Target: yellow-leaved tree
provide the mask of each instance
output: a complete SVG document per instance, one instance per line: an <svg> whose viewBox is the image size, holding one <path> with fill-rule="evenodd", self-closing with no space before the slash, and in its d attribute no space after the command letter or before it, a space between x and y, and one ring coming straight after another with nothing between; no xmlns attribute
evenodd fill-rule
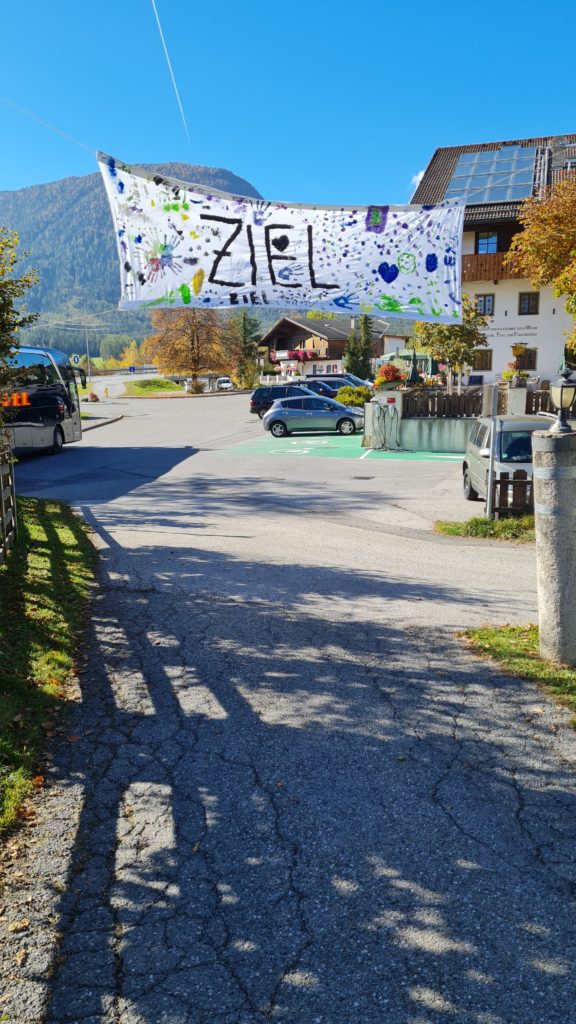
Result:
<svg viewBox="0 0 576 1024"><path fill-rule="evenodd" d="M141 366L145 362L140 348L135 340L133 340L122 349L117 361L120 367Z"/></svg>
<svg viewBox="0 0 576 1024"><path fill-rule="evenodd" d="M202 372L221 371L225 363L221 341L222 330L219 315L215 310L177 308L172 310L156 310L150 314L154 331L142 344L141 355L145 361L154 362L164 374L182 373L190 376L196 385L198 375Z"/></svg>
<svg viewBox="0 0 576 1024"><path fill-rule="evenodd" d="M519 216L522 229L514 238L510 249L505 258L506 265L520 276L527 278L536 286L550 285L557 297L566 296L566 311L576 318L576 175L569 175L555 185L549 187L541 198L530 197L524 201ZM576 324L566 342L570 352L576 355Z"/></svg>

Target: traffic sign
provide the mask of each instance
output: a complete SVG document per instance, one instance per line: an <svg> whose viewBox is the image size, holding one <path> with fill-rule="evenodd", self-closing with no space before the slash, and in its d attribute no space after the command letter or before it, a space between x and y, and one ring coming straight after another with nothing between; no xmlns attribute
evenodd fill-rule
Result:
<svg viewBox="0 0 576 1024"><path fill-rule="evenodd" d="M74 365L79 365L80 361L80 359L79 355L76 354L72 356L72 361Z"/></svg>
<svg viewBox="0 0 576 1024"><path fill-rule="evenodd" d="M136 367L134 366L130 366L128 369L130 373L135 373L136 371Z"/></svg>

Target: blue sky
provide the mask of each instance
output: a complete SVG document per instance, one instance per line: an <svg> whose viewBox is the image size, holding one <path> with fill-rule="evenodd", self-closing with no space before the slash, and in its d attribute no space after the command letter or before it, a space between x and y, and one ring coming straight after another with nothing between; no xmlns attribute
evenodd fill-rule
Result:
<svg viewBox="0 0 576 1024"><path fill-rule="evenodd" d="M573 46L576 17L572 0L548 0L545 5L528 0L338 0L222 0L201 4L194 0L155 0L190 132L186 138L150 0L4 0L1 17L3 45L0 66L0 96L83 143L86 151L5 102L0 102L0 190L15 189L97 170L93 151L99 148L131 163L176 160L228 168L249 181L268 199L302 202L360 204L409 201L413 180L439 146L576 131Z"/></svg>

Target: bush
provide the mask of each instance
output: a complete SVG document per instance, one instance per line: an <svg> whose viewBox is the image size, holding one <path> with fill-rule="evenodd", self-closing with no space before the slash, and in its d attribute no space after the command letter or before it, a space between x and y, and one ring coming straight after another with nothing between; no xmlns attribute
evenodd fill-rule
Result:
<svg viewBox="0 0 576 1024"><path fill-rule="evenodd" d="M354 407L362 407L373 398L373 390L366 386L362 386L356 387L348 386L340 389L337 393L336 400L347 406Z"/></svg>

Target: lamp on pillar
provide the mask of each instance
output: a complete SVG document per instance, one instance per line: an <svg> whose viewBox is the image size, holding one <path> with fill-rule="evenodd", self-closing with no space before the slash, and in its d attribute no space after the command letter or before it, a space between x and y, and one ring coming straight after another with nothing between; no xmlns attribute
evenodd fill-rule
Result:
<svg viewBox="0 0 576 1024"><path fill-rule="evenodd" d="M512 345L512 353L516 360L518 369L524 369L519 362L525 354L528 347L527 343L519 342Z"/></svg>
<svg viewBox="0 0 576 1024"><path fill-rule="evenodd" d="M576 397L576 381L572 376L571 371L565 368L560 375L550 386L550 395L551 401L558 414L557 419L550 429L550 432L556 434L564 434L573 432L567 420L567 414L573 404Z"/></svg>

